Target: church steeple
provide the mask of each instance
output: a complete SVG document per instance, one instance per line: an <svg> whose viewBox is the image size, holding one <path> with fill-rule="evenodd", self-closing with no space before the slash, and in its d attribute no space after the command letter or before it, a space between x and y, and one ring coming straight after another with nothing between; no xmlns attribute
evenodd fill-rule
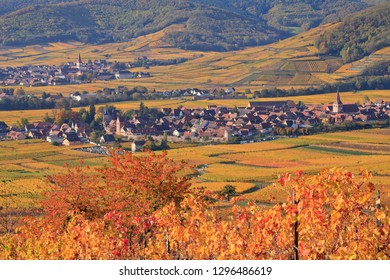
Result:
<svg viewBox="0 0 390 280"><path fill-rule="evenodd" d="M82 61L80 53L79 53L77 62L76 65L78 69L79 67L79 70L82 65L83 64Z"/></svg>
<svg viewBox="0 0 390 280"><path fill-rule="evenodd" d="M338 104L343 104L341 101L340 97L340 93L338 92L337 91L336 102Z"/></svg>
<svg viewBox="0 0 390 280"><path fill-rule="evenodd" d="M338 113L342 112L343 108L343 104L341 100L339 91L337 91L336 99L334 103L333 104L333 113Z"/></svg>

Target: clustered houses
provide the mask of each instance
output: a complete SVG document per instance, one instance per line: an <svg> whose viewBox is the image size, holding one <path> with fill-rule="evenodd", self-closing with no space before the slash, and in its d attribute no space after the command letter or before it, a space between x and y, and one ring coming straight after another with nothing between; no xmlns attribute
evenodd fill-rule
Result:
<svg viewBox="0 0 390 280"><path fill-rule="evenodd" d="M360 122L373 121L390 120L390 102L386 102L383 100L377 100L374 102L368 100L361 105L353 103L343 103L341 100L340 95L341 94L337 93L335 102L331 104L319 105L307 105L305 111L310 112L314 114L320 119L322 124L337 124L345 122Z"/></svg>
<svg viewBox="0 0 390 280"><path fill-rule="evenodd" d="M299 109L293 101L253 102L249 102L247 107L230 108L210 105L207 109L188 109L184 108L176 109L165 108L161 110L162 115L159 119L153 120L146 118L136 117L126 121L121 119L114 114L107 112L104 118L104 126L107 134L115 134L130 139L140 140L147 136L158 136L167 135L169 141L182 141L187 139L209 141L229 141L233 135L245 138L249 138L260 134L267 134L280 129L308 129L320 124L334 124L346 121L355 122L359 121L382 120L390 120L390 104L382 101L374 103L367 103L360 106L353 104L343 104L338 93L336 100L333 104L317 105L309 105Z"/></svg>
<svg viewBox="0 0 390 280"><path fill-rule="evenodd" d="M46 65L34 66L10 67L0 68L0 85L9 86L37 86L58 85L83 83L83 75L89 75L98 80L102 80L125 79L150 77L150 72L130 72L129 70L123 71L117 71L113 69L113 63L102 60L89 60L84 64L79 54L77 62L69 62L59 66L50 66Z"/></svg>
<svg viewBox="0 0 390 280"><path fill-rule="evenodd" d="M319 105L308 105L300 108L292 101L280 101L264 102L250 101L247 107L241 107L229 108L210 104L206 109L188 109L183 107L175 109L162 108L156 120L147 115L140 117L140 111L136 111L136 115L129 120L121 119L119 111L107 107L103 113L103 121L104 135L97 141L103 145L115 142L115 136L134 140L133 150L137 151L145 142L147 136L158 138L166 137L168 141L184 141L188 140L224 142L229 141L234 137L245 139L261 134L277 133L284 129L308 129L320 124L326 124L330 125L345 122L360 122L386 120L390 120L390 103L379 99L375 102L366 102L362 105L343 103L338 92L335 102L331 104ZM66 145L71 145L90 142L90 138L92 131L87 124L82 123L66 124L59 126L43 122L27 124L23 130L8 127L4 122L0 121L0 135L5 135L9 139L22 139L29 138L44 139L50 142Z"/></svg>
<svg viewBox="0 0 390 280"><path fill-rule="evenodd" d="M87 124L81 123L73 124L69 125L65 123L61 126L53 125L52 123L42 122L35 122L37 123L28 124L23 128L10 127L6 136L8 139L15 140L22 140L27 138L34 139L38 139L45 140L51 143L63 144L68 146L78 144L85 143L89 142L89 138L92 131Z"/></svg>

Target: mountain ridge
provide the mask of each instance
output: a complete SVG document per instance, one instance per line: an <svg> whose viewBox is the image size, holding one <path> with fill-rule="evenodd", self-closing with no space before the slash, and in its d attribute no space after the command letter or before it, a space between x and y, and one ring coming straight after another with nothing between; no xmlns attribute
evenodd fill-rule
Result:
<svg viewBox="0 0 390 280"><path fill-rule="evenodd" d="M103 0L92 1L88 0L75 1L67 0L31 0L28 6L21 1L0 0L0 42L6 46L39 44L57 41L77 40L86 43L98 44L112 42L122 42L161 30L173 24L181 23L186 25L185 31L168 33L164 40L172 45L185 49L213 51L228 51L250 46L263 45L288 37L294 32L306 30L323 22L330 15L336 16L340 13L351 12L365 8L370 5L361 0L338 0L334 1L304 0L242 0L238 1L228 0L224 1L216 0L207 1L203 0L137 0L124 1L120 0L107 1Z"/></svg>

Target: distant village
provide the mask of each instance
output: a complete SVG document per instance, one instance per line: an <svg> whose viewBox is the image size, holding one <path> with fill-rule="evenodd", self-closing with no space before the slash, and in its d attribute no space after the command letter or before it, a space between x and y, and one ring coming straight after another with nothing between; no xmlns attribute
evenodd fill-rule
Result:
<svg viewBox="0 0 390 280"><path fill-rule="evenodd" d="M84 63L80 55L80 53L76 62L68 62L58 66L50 66L46 65L13 67L0 68L0 86L26 86L30 87L39 86L49 86L75 84L79 84L89 82L94 79L98 80L107 81L117 79L129 79L150 77L150 72L131 72L130 69L134 66L130 63L123 63L118 68L116 63L100 59L92 61L90 60ZM147 57L139 57L138 60L147 60Z"/></svg>
<svg viewBox="0 0 390 280"><path fill-rule="evenodd" d="M187 141L198 142L236 143L238 138L240 143L245 143L255 139L278 135L286 135L309 134L311 129L321 126L329 126L346 123L367 123L377 121L384 121L388 123L390 119L390 102L382 100L368 101L361 105L349 103L343 103L338 92L333 103L322 105L311 105L297 104L291 100L281 101L249 101L246 107L237 107L231 108L214 105L201 109L191 109L180 107L175 109L167 108L159 109L158 116L154 120L136 109L130 118L125 118L120 111L106 106L103 112L100 125L101 129L101 135L92 137L94 131L87 122L74 122L57 125L47 122L38 122L26 125L22 128L13 127L0 120L0 139L5 140L41 139L55 144L68 146L86 143L91 143L97 145L111 145L119 141L132 141L132 152L140 151L148 139L159 141L163 139L169 142L183 142Z"/></svg>

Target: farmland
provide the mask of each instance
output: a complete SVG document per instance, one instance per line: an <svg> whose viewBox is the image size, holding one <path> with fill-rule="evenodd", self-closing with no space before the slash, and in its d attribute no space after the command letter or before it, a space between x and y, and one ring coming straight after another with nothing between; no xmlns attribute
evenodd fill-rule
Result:
<svg viewBox="0 0 390 280"><path fill-rule="evenodd" d="M315 40L324 32L335 28L338 24L328 24L313 29L282 41L265 46L253 47L242 50L221 53L213 52L188 51L172 47L161 40L165 33L173 29L181 30L182 26L178 25L172 26L165 30L138 38L125 43L119 43L100 45L90 45L77 42L53 43L43 46L39 45L29 46L22 48L0 48L0 67L31 65L59 65L66 62L74 62L80 52L84 60L106 59L109 61L128 62L136 61L139 56L146 56L150 59L173 59L184 58L189 60L184 63L176 65L150 67L151 78L108 81L95 81L91 83L76 85L33 87L28 89L29 93L40 94L44 91L54 94L59 93L66 95L76 91L84 91L93 92L107 87L114 88L118 86L134 87L140 85L144 86L151 90L168 90L198 87L207 89L219 86L233 86L242 91L246 89L259 90L269 86L288 87L298 87L333 83L341 79L358 74L366 65L379 60L388 58L389 48L385 48L373 54L370 58L351 64L344 65L339 57L322 57L314 45ZM145 71L142 67L131 71Z"/></svg>
<svg viewBox="0 0 390 280"><path fill-rule="evenodd" d="M177 161L185 160L191 168L187 172L193 177L192 182L195 187L204 187L212 191L222 190L225 185L233 185L245 199L263 202L279 202L287 196L286 191L272 185L279 176L287 172L293 174L298 170L302 170L307 174L314 174L326 168L343 167L357 174L360 168L369 169L373 175L373 182L383 192L383 203L390 203L388 184L390 177L390 129L372 129L359 131L330 133L294 138L285 138L273 141L235 145L214 145L186 147L169 150L168 156ZM32 197L37 197L40 191L38 185L45 185L41 182L46 176L66 171L64 164L68 163L72 167L80 164L79 160L83 159L84 163L91 166L101 166L107 162L105 157L99 155L77 151L68 147L57 147L45 142L33 140L7 141L0 142L0 177L2 181L12 180L15 190L28 190Z"/></svg>
<svg viewBox="0 0 390 280"><path fill-rule="evenodd" d="M126 86L131 87L142 85L149 89L164 90L195 87L205 89L221 86L232 86L241 91L249 89L253 91L277 85L282 88L300 87L330 83L358 74L364 66L390 56L390 47L380 50L370 57L360 61L344 65L338 57L322 57L313 43L320 34L337 26L337 24L328 24L273 44L225 53L189 51L174 48L160 40L167 30L144 36L127 42L95 46L76 42L54 43L43 46L29 46L22 48L0 48L0 67L36 64L58 65L65 62L74 61L80 52L84 60L105 59L110 61L131 62L144 55L151 59L166 59L187 58L187 62L176 65L151 67L152 78L93 82L88 84L27 88L27 93L41 94L43 91L67 95L78 90L92 92L108 87ZM325 168L341 166L358 173L359 168L366 168L374 174L373 182L384 192L384 201L389 204L388 185L390 173L390 129L361 131L314 135L297 138L284 138L276 141L235 145L192 146L172 149L167 155L176 160L189 160L189 165L198 166L197 172L191 171L194 186L203 186L212 191L220 190L227 184L233 185L246 199L264 202L276 202L284 199L287 193L272 186L278 174L293 173L299 169L306 173L313 174ZM0 180L12 180L22 194L27 185L32 193L39 193L35 186L40 185L45 176L65 171L64 163L74 166L79 164L79 159L92 166L100 166L106 162L106 157L80 152L68 147L57 147L41 141L25 140L13 142L0 141ZM171 107L204 108L208 105L232 106L246 106L249 100L210 100L194 101L184 100L144 100L145 105L151 108ZM32 122L43 120L45 113L52 114L54 110L31 110L27 111L0 111L0 120L13 126L22 116ZM342 102L362 102L367 98L389 100L390 90L372 90L341 93ZM262 98L261 101L291 100L308 104L326 104L334 101L335 93L317 95L271 98ZM139 108L140 101L129 101L111 104L122 111ZM169 27L180 30L181 25ZM131 71L142 71L141 67Z"/></svg>

